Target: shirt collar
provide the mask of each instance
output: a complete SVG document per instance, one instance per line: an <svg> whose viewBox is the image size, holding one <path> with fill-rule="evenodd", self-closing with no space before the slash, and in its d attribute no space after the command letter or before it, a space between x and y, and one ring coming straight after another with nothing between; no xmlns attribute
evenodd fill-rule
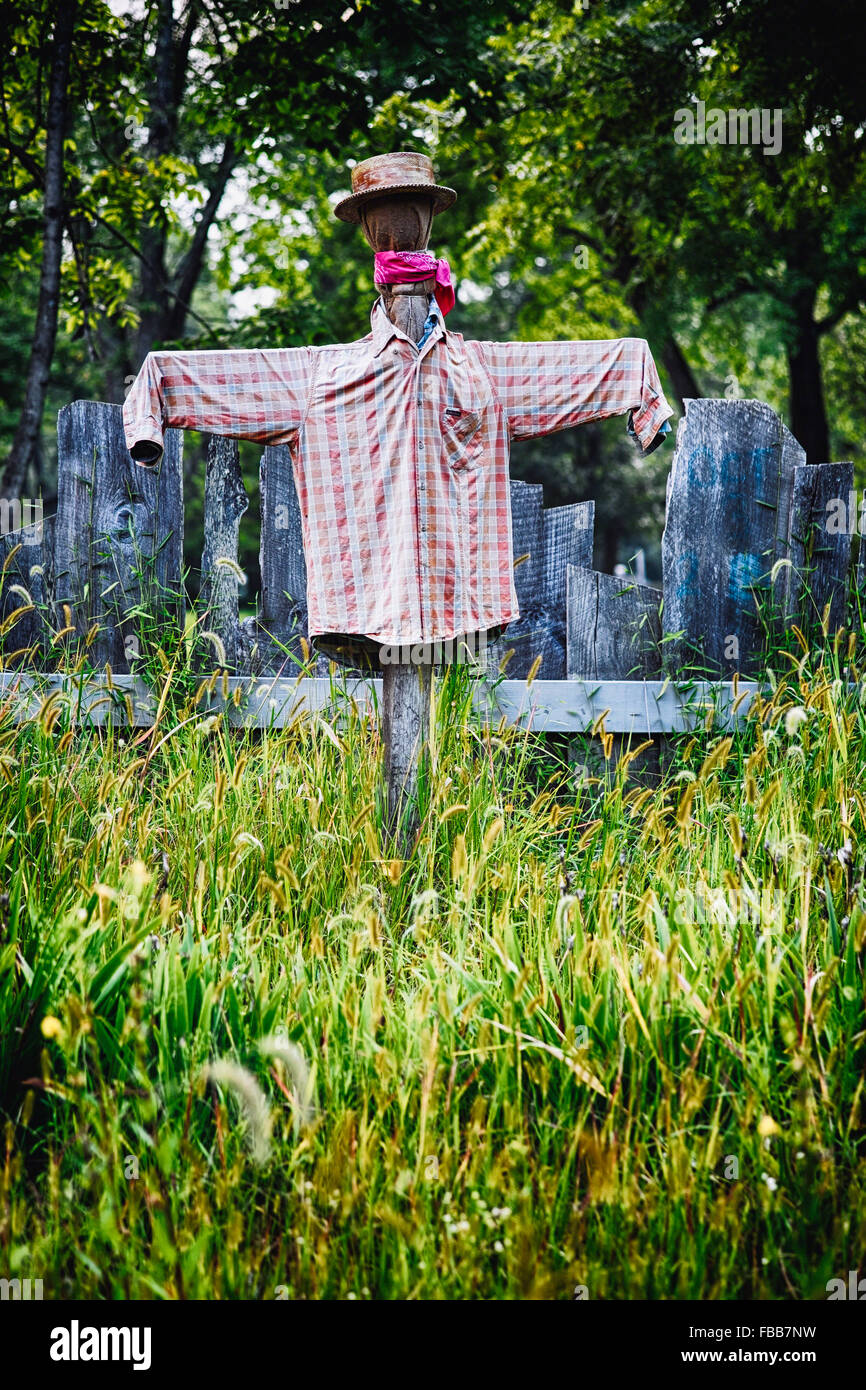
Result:
<svg viewBox="0 0 866 1390"><path fill-rule="evenodd" d="M373 305L371 316L371 325L373 344L373 355L378 356L395 336L405 337L389 319L380 296ZM446 333L444 317L435 297L431 297L429 316L434 318L434 327L425 344L425 349L436 333L437 328Z"/></svg>

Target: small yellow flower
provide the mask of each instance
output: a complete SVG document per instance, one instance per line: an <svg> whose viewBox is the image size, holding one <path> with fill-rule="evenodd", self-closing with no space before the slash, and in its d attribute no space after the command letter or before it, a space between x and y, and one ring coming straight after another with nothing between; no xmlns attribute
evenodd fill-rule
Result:
<svg viewBox="0 0 866 1390"><path fill-rule="evenodd" d="M43 1018L41 1025L41 1031L44 1037L48 1039L61 1036L63 1032L63 1026L59 1019L50 1015Z"/></svg>
<svg viewBox="0 0 866 1390"><path fill-rule="evenodd" d="M136 896L140 896L152 877L146 866L142 860L136 858L128 867L128 876L131 890Z"/></svg>
<svg viewBox="0 0 866 1390"><path fill-rule="evenodd" d="M778 1125L770 1115L764 1114L761 1118L758 1125L758 1133L761 1138L768 1138L780 1134L781 1131Z"/></svg>

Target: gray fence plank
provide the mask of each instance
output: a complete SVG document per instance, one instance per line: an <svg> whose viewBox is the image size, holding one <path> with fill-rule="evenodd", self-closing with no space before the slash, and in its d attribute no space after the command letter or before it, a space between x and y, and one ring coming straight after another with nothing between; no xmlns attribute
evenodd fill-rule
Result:
<svg viewBox="0 0 866 1390"><path fill-rule="evenodd" d="M511 479L510 488L514 580L521 617L508 626L500 638L488 647L487 659L491 667L498 666L507 652L512 652L506 668L509 678L525 678L537 656L546 654L547 637L541 602L544 568L543 487Z"/></svg>
<svg viewBox="0 0 866 1390"><path fill-rule="evenodd" d="M626 577L618 577L569 565L567 598L568 618L567 659L568 678L600 681L649 679L661 674L660 637L660 592ZM614 733L607 760L602 760L600 745L581 739L574 740L569 757L582 777L600 772L611 778L621 757L628 749L630 734ZM651 782L660 774L659 750L655 745L639 754L630 765L631 775ZM606 723L605 732L614 732Z"/></svg>
<svg viewBox="0 0 866 1390"><path fill-rule="evenodd" d="M97 667L109 662L114 672L128 672L141 645L159 640L161 628L179 634L183 611L182 587L183 513L180 430L166 431L164 457L155 469L135 465L125 445L120 405L78 400L60 410L58 417L58 500L54 536L55 603L59 622L66 603L79 637L98 623L98 633L88 650L88 659ZM134 610L149 617L129 616Z"/></svg>
<svg viewBox="0 0 866 1390"><path fill-rule="evenodd" d="M852 546L849 512L849 503L853 490L853 462L799 466L795 468L791 512L790 535L791 580L789 586L788 615L811 631L821 624L825 606L830 603L829 630L831 634L844 624Z"/></svg>
<svg viewBox="0 0 866 1390"><path fill-rule="evenodd" d="M511 479L510 487L512 516L512 539L515 565L514 576L519 605L521 609L533 607L538 603L542 590L544 567L543 561L544 541L543 506L543 487L539 484L531 484Z"/></svg>
<svg viewBox="0 0 866 1390"><path fill-rule="evenodd" d="M54 516L44 519L40 518L30 525L0 535L0 569L2 588L0 595L0 622L11 620L10 626L0 638L0 648L5 666L39 666L49 658L51 637L54 631L51 598Z"/></svg>
<svg viewBox="0 0 866 1390"><path fill-rule="evenodd" d="M261 584L260 609L257 618L244 620L240 626L251 658L250 670L256 673L280 673L291 677L304 657L302 638L308 641L307 576L300 510L289 446L265 447L260 464L260 504L261 508L260 561ZM326 677L332 660L350 674L361 674L349 657L341 652L313 653L311 669Z"/></svg>
<svg viewBox="0 0 866 1390"><path fill-rule="evenodd" d="M588 501L543 510L543 571L542 604L549 636L545 654L539 673L544 678L565 680L567 667L567 575L569 565L587 569L592 567L595 503Z"/></svg>
<svg viewBox="0 0 866 1390"><path fill-rule="evenodd" d="M543 600L545 608L553 612L565 611L567 588L567 569L569 565L588 569L592 569L594 532L595 501L586 501L543 510L544 550Z"/></svg>
<svg viewBox="0 0 866 1390"><path fill-rule="evenodd" d="M509 626L498 640L487 647L488 668L496 668L508 651L513 651L506 668L509 678L519 679L527 676L537 658L542 657L538 675L551 679L565 678L566 574L568 564L591 564L593 539L594 502L586 502L544 510L542 486L511 480L512 540L515 585L521 617Z"/></svg>
<svg viewBox="0 0 866 1390"><path fill-rule="evenodd" d="M205 485L204 516L204 546L201 569L202 577L196 643L196 664L205 671L224 666L218 646L206 635L211 632L222 644L227 669L234 670L247 654L238 619L238 592L239 586L238 541L240 520L249 504L241 473L237 440L212 435L208 445Z"/></svg>
<svg viewBox="0 0 866 1390"><path fill-rule="evenodd" d="M290 451L287 445L265 447L260 464L260 502L261 510L260 555L261 589L258 618L247 625L250 643L258 646L254 669L258 672L292 674L303 655L301 638L307 636L307 578L302 536L301 518Z"/></svg>
<svg viewBox="0 0 866 1390"><path fill-rule="evenodd" d="M787 567L781 568L771 594L769 577L775 561L788 556L790 510L795 466L806 463L804 452L770 407L757 401L689 400L678 430L676 450L668 482L666 525L662 543L664 594L665 661L669 670L698 669L712 675L754 670L759 666L764 644L756 599L772 599L777 610L786 611L789 576Z"/></svg>
<svg viewBox="0 0 866 1390"><path fill-rule="evenodd" d="M568 566L568 622L567 679L614 680L651 678L661 674L660 640L661 630L659 611L661 596L658 590L640 584L626 576L620 578L591 570Z"/></svg>
<svg viewBox="0 0 866 1390"><path fill-rule="evenodd" d="M712 712L716 726L724 729L742 723L759 688L757 683L741 681L735 690L732 682L693 681L680 684L669 679L660 681L551 681L537 680L528 688L525 682L503 680L491 690L486 687L478 690L475 703L492 721L497 715L508 723L546 733L586 733L603 717L606 731L622 737L621 744L648 736L701 729Z"/></svg>

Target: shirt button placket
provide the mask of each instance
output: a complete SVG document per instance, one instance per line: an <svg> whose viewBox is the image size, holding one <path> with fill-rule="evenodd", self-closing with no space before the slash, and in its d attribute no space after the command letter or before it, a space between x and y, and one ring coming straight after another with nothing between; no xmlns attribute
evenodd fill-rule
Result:
<svg viewBox="0 0 866 1390"><path fill-rule="evenodd" d="M429 578L427 485L426 480L426 450L424 440L424 411L425 395L419 361L417 398L416 405L416 483L418 492L420 571L419 577L421 626L424 640L429 639Z"/></svg>

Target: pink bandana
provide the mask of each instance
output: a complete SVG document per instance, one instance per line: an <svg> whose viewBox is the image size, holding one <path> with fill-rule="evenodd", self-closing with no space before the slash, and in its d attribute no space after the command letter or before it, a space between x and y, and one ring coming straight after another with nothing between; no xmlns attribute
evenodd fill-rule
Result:
<svg viewBox="0 0 866 1390"><path fill-rule="evenodd" d="M434 294L443 315L447 315L455 305L455 296L451 280L450 266L446 258L438 259L425 251L387 251L374 253L374 281L375 285L410 283L435 276L436 282Z"/></svg>

